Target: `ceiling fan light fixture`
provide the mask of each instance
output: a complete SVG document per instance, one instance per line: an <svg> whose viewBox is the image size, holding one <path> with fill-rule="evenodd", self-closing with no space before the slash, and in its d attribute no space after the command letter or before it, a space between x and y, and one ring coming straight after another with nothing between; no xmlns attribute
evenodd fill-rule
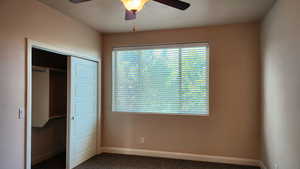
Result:
<svg viewBox="0 0 300 169"><path fill-rule="evenodd" d="M121 0L123 3L126 9L130 11L136 12L140 11L149 0Z"/></svg>

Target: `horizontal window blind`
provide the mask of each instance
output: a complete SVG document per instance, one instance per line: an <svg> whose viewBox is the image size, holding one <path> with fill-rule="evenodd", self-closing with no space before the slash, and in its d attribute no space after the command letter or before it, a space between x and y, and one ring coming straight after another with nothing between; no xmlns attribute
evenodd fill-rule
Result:
<svg viewBox="0 0 300 169"><path fill-rule="evenodd" d="M112 91L112 111L119 112L162 113L171 114L195 114L204 115L208 114L209 108L209 65L208 46L205 44L186 44L179 45L137 48L122 48L113 50L112 65L113 82Z"/></svg>

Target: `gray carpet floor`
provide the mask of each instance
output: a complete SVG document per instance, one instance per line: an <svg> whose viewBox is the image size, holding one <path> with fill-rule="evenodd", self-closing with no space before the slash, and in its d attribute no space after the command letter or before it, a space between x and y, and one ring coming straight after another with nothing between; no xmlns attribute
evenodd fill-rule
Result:
<svg viewBox="0 0 300 169"><path fill-rule="evenodd" d="M123 155L111 154L102 154L97 156L96 156L85 162L77 167L75 169L259 169L258 167L244 166L224 164L201 162L182 160L171 159L159 158L146 157L136 156Z"/></svg>
<svg viewBox="0 0 300 169"><path fill-rule="evenodd" d="M109 154L105 153L94 157L85 162L74 169L260 169L256 167L224 164L215 163L201 162L182 160L171 159L159 158L148 157L136 156ZM32 169L65 169L65 152L54 157L32 167Z"/></svg>

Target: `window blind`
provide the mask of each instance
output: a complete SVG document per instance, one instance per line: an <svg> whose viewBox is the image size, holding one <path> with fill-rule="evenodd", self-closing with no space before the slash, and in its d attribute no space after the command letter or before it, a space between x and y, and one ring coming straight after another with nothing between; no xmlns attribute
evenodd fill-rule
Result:
<svg viewBox="0 0 300 169"><path fill-rule="evenodd" d="M130 48L118 48L113 50L112 65L112 111L119 112L156 113L171 114L192 114L207 115L209 112L209 67L208 44L184 44L182 45L172 45L152 47Z"/></svg>

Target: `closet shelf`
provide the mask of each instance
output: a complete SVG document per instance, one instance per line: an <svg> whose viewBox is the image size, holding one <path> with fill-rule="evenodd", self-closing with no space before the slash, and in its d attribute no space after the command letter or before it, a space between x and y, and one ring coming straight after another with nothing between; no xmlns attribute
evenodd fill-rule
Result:
<svg viewBox="0 0 300 169"><path fill-rule="evenodd" d="M50 119L55 119L62 118L66 117L67 107L67 73L59 73L64 70L59 69L47 68L49 67L33 66L32 77L32 127L44 127Z"/></svg>
<svg viewBox="0 0 300 169"><path fill-rule="evenodd" d="M52 71L65 73L66 71L66 70L58 68L54 68L41 66L32 66L32 70L35 71L47 71L48 70Z"/></svg>
<svg viewBox="0 0 300 169"><path fill-rule="evenodd" d="M62 114L56 115L50 115L50 117L48 118L53 119L65 118L66 117L66 113Z"/></svg>

